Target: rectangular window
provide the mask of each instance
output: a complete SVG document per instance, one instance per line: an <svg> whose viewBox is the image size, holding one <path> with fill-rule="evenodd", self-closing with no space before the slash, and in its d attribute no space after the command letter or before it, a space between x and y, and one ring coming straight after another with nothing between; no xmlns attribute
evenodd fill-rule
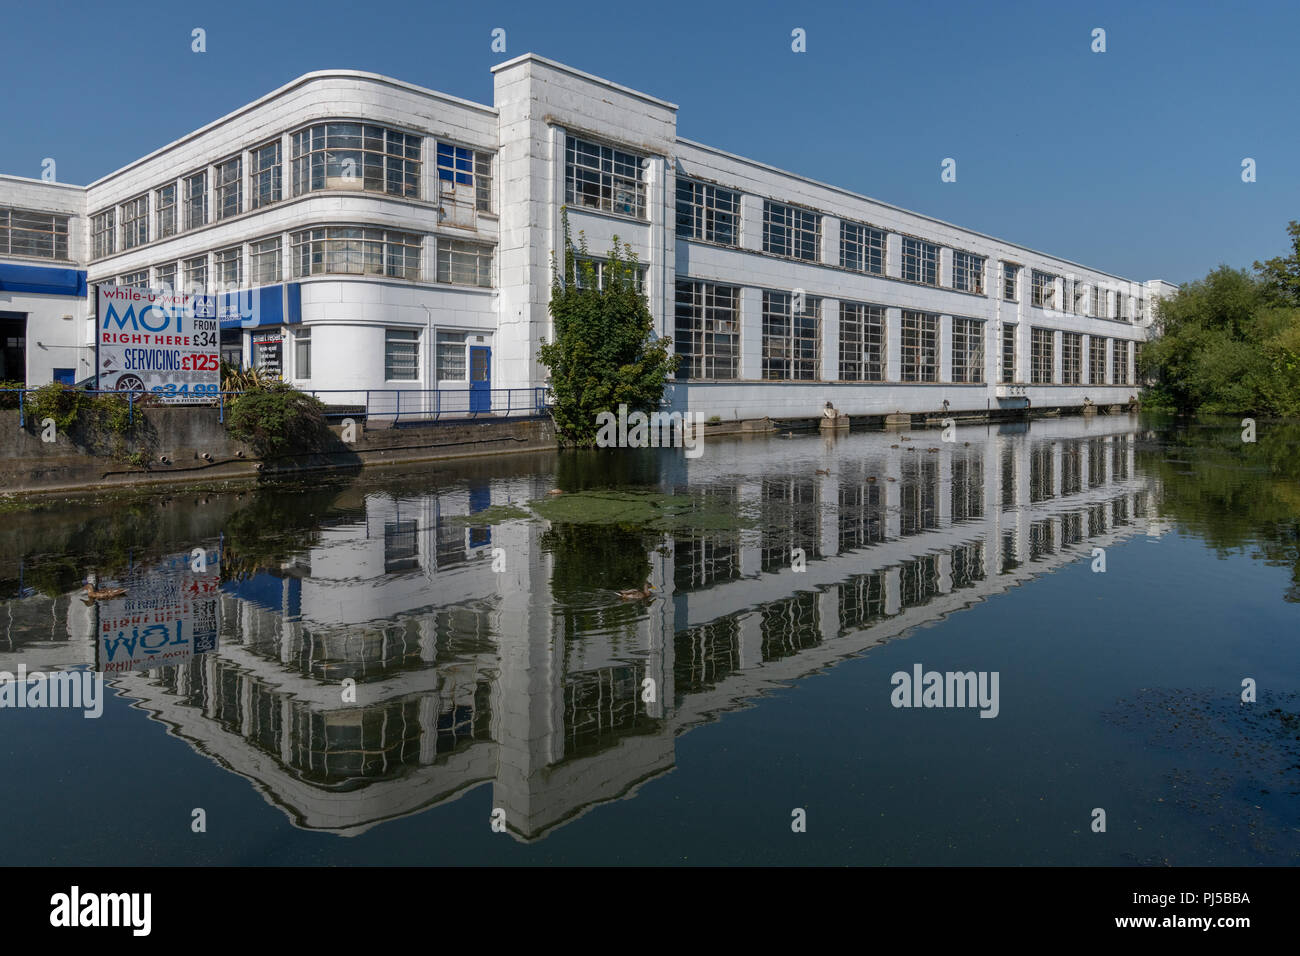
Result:
<svg viewBox="0 0 1300 956"><path fill-rule="evenodd" d="M803 295L802 309L797 308L796 297L788 293L764 291L763 296L763 360L762 375L765 380L813 380L817 378L820 365L821 332L820 327L820 298Z"/></svg>
<svg viewBox="0 0 1300 956"><path fill-rule="evenodd" d="M312 378L311 367L311 328L299 328L294 335L294 372L297 379L308 379Z"/></svg>
<svg viewBox="0 0 1300 956"><path fill-rule="evenodd" d="M1055 276L1047 273L1034 270L1031 275L1031 305L1038 307L1048 309L1055 307Z"/></svg>
<svg viewBox="0 0 1300 956"><path fill-rule="evenodd" d="M148 243L148 196L144 195L122 204L120 210L121 247L123 251Z"/></svg>
<svg viewBox="0 0 1300 956"><path fill-rule="evenodd" d="M1032 328L1031 333L1031 384L1053 384L1054 348L1054 332L1048 329Z"/></svg>
<svg viewBox="0 0 1300 956"><path fill-rule="evenodd" d="M1016 352L1017 326L1011 325L1005 325L1002 330L1001 379L1003 383L1014 383L1016 379Z"/></svg>
<svg viewBox="0 0 1300 956"><path fill-rule="evenodd" d="M953 256L953 286L955 290L984 295L984 273L986 258L968 252L954 251Z"/></svg>
<svg viewBox="0 0 1300 956"><path fill-rule="evenodd" d="M148 270L143 270L120 276L116 279L116 285L125 287L138 288L148 288Z"/></svg>
<svg viewBox="0 0 1300 956"><path fill-rule="evenodd" d="M115 250L116 224L116 209L109 209L92 217L91 222L92 244L92 257L97 259L113 254Z"/></svg>
<svg viewBox="0 0 1300 956"><path fill-rule="evenodd" d="M250 152L250 209L259 209L279 201L282 196L282 174L281 143L277 140Z"/></svg>
<svg viewBox="0 0 1300 956"><path fill-rule="evenodd" d="M642 176L642 160L640 156L612 147L567 137L566 146L566 202L572 205L645 219L645 188Z"/></svg>
<svg viewBox="0 0 1300 956"><path fill-rule="evenodd" d="M1062 332L1062 384L1080 384L1081 378L1082 337L1080 333L1070 332Z"/></svg>
<svg viewBox="0 0 1300 956"><path fill-rule="evenodd" d="M681 359L677 372L678 379L733 379L737 377L739 360L739 308L740 292L738 288L680 279L676 284L676 317L674 348Z"/></svg>
<svg viewBox="0 0 1300 956"><path fill-rule="evenodd" d="M904 382L938 382L938 314L909 310L902 310L900 327L900 380Z"/></svg>
<svg viewBox="0 0 1300 956"><path fill-rule="evenodd" d="M769 201L764 201L763 251L807 261L818 261L819 255L821 228L821 217L812 211Z"/></svg>
<svg viewBox="0 0 1300 956"><path fill-rule="evenodd" d="M1095 285L1092 289L1092 316L1096 318L1108 318L1110 314L1108 306L1108 299L1107 290L1103 289L1100 285Z"/></svg>
<svg viewBox="0 0 1300 956"><path fill-rule="evenodd" d="M0 255L15 256L62 260L68 259L68 232L69 216L0 208Z"/></svg>
<svg viewBox="0 0 1300 956"><path fill-rule="evenodd" d="M839 379L846 381L880 382L884 380L884 341L886 322L885 307L841 302L840 307L839 346Z"/></svg>
<svg viewBox="0 0 1300 956"><path fill-rule="evenodd" d="M1089 370L1090 384L1099 385L1105 383L1106 349L1107 338L1095 336L1090 336L1089 349Z"/></svg>
<svg viewBox="0 0 1300 956"><path fill-rule="evenodd" d="M206 255L184 260L184 290L192 294L207 294L208 274L207 259Z"/></svg>
<svg viewBox="0 0 1300 956"><path fill-rule="evenodd" d="M840 266L857 272L875 275L884 275L886 251L886 233L868 226L842 220L840 234Z"/></svg>
<svg viewBox="0 0 1300 956"><path fill-rule="evenodd" d="M587 288L590 282L592 288L604 290L610 278L610 274L607 260L578 256L575 263L575 283L578 288ZM630 263L624 261L625 277L630 276L633 287L639 292L644 290L645 267L638 265L634 269Z"/></svg>
<svg viewBox="0 0 1300 956"><path fill-rule="evenodd" d="M291 235L294 277L330 274L353 275L380 275L408 279L420 279L421 237L417 234L358 227L330 226L301 231Z"/></svg>
<svg viewBox="0 0 1300 956"><path fill-rule="evenodd" d="M214 255L214 272L216 288L222 291L238 290L241 286L242 280L242 246L237 246L229 249L217 251Z"/></svg>
<svg viewBox="0 0 1300 956"><path fill-rule="evenodd" d="M256 287L278 283L282 276L282 243L280 237L273 237L250 244L250 286Z"/></svg>
<svg viewBox="0 0 1300 956"><path fill-rule="evenodd" d="M952 323L951 368L951 382L956 383L980 383L984 381L984 322L976 319L953 317Z"/></svg>
<svg viewBox="0 0 1300 956"><path fill-rule="evenodd" d="M388 329L385 335L385 379L391 381L416 381L419 376L419 340L420 334L418 330Z"/></svg>
<svg viewBox="0 0 1300 956"><path fill-rule="evenodd" d="M437 281L458 284L492 287L492 271L493 249L491 245L439 237L437 241Z"/></svg>
<svg viewBox="0 0 1300 956"><path fill-rule="evenodd" d="M237 215L242 211L242 161L240 157L235 157L216 166L214 170L214 181L216 220L221 221Z"/></svg>
<svg viewBox="0 0 1300 956"><path fill-rule="evenodd" d="M1128 358L1129 344L1126 340L1114 339L1113 343L1112 372L1113 384L1120 385L1132 384L1129 375L1129 363Z"/></svg>
<svg viewBox="0 0 1300 956"><path fill-rule="evenodd" d="M203 226L207 223L208 198L207 193L207 173L205 171L192 175L184 180L184 228L188 230Z"/></svg>
<svg viewBox="0 0 1300 956"><path fill-rule="evenodd" d="M680 237L733 246L739 243L740 194L711 184L698 182L679 177L677 181L676 213L677 219L676 234Z"/></svg>
<svg viewBox="0 0 1300 956"><path fill-rule="evenodd" d="M177 231L177 185L173 183L155 190L156 235L160 239L174 235Z"/></svg>
<svg viewBox="0 0 1300 956"><path fill-rule="evenodd" d="M173 291L177 291L177 268L176 263L173 262L157 266L154 271L155 273L155 288Z"/></svg>
<svg viewBox="0 0 1300 956"><path fill-rule="evenodd" d="M437 380L442 381L468 381L467 349L468 333L464 332L438 330L436 334L436 348Z"/></svg>
<svg viewBox="0 0 1300 956"><path fill-rule="evenodd" d="M372 191L419 199L422 137L378 126L343 122L318 124L293 133L293 195L301 195L310 191L331 189Z"/></svg>
<svg viewBox="0 0 1300 956"><path fill-rule="evenodd" d="M490 153L481 151L475 151L475 177L476 207L478 211L490 212L492 207L492 184L491 165L492 157Z"/></svg>
<svg viewBox="0 0 1300 956"><path fill-rule="evenodd" d="M1021 266L1009 263L1002 263L1003 299L1010 302L1018 302L1018 285Z"/></svg>
<svg viewBox="0 0 1300 956"><path fill-rule="evenodd" d="M909 237L902 237L902 259L901 276L904 280L933 286L938 285L938 272L939 246Z"/></svg>

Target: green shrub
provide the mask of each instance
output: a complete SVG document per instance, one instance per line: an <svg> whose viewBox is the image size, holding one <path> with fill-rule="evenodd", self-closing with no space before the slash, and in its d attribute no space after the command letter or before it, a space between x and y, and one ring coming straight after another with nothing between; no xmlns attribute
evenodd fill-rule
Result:
<svg viewBox="0 0 1300 956"><path fill-rule="evenodd" d="M271 382L258 389L245 392L234 399L227 414L227 428L232 436L250 445L259 457L317 450L326 432L322 402L281 382Z"/></svg>
<svg viewBox="0 0 1300 956"><path fill-rule="evenodd" d="M78 430L84 433L107 431L123 437L130 431L132 422L131 403L126 395L115 393L96 395L53 382L30 393L26 402L26 422L29 429L37 430L45 419L52 419L59 432L69 435Z"/></svg>
<svg viewBox="0 0 1300 956"><path fill-rule="evenodd" d="M13 380L0 380L0 409L18 409L20 404L20 397L18 391L8 391L14 389L25 389L25 383Z"/></svg>

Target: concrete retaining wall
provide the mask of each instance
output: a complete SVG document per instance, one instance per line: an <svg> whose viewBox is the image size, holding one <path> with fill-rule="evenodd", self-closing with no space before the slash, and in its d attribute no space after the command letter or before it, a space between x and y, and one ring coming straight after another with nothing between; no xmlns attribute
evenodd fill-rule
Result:
<svg viewBox="0 0 1300 956"><path fill-rule="evenodd" d="M315 470L409 463L514 452L549 451L556 447L550 418L444 422L367 430L358 424L354 443L342 442L339 428L331 429L333 440L320 453L257 459L248 447L228 436L215 408L156 407L135 412L141 422L129 438L58 434L53 442L43 442L39 431L19 427L17 410L0 410L0 491L7 493L55 492L195 481L249 480ZM130 464L133 452L141 457L144 466Z"/></svg>

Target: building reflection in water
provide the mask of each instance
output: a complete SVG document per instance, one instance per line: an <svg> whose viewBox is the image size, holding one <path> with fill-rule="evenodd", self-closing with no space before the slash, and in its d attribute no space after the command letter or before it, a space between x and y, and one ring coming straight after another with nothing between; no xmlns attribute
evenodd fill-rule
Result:
<svg viewBox="0 0 1300 956"><path fill-rule="evenodd" d="M783 684L1137 533L1160 534L1154 480L1134 474L1136 427L1127 417L1041 421L1031 427L959 429L955 444L925 432L909 444L886 432L786 443L764 439L716 443L698 460L665 451L656 477L660 489L692 492L747 519L732 529L658 536L530 521L476 524L473 516L490 505L543 498L553 476L481 480L450 494L369 494L353 518L320 526L311 543L275 569L225 583L220 595L218 647L178 665L111 676L115 687L201 752L249 780L299 826L346 835L456 799L475 786L488 785L517 839L535 840L600 803L633 795L640 783L672 769L676 735ZM622 602L614 591L639 585L648 573L657 590L649 602ZM68 633L93 632L93 619L68 605L62 622ZM356 703L345 702L341 689L346 678L356 682ZM802 549L807 570L793 573L794 549ZM493 571L494 551L505 559L505 571Z"/></svg>

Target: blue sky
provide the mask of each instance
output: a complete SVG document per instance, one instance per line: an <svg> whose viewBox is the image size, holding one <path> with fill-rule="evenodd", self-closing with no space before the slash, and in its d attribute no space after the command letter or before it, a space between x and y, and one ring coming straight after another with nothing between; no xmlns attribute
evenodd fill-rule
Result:
<svg viewBox="0 0 1300 956"><path fill-rule="evenodd" d="M453 4L396 0L377 2L125 3L27 4L4 13L5 55L0 172L39 177L43 157L54 157L60 181L87 183L312 69L351 68L378 72L474 100L491 103L491 65L529 50L677 103L679 134L895 204L1136 279L1193 280L1220 263L1242 266L1285 251L1285 222L1300 217L1300 71L1296 71L1300 3L890 3L886 4L734 3ZM957 182L940 182L940 163L946 157L957 159ZM191 53L191 29L207 30L207 53ZM506 29L507 53L491 52L491 30ZM807 53L791 52L791 29L807 32ZM1257 182L1241 182L1241 161L1257 160ZM1106 53L1091 53L1091 32L1106 29Z"/></svg>

